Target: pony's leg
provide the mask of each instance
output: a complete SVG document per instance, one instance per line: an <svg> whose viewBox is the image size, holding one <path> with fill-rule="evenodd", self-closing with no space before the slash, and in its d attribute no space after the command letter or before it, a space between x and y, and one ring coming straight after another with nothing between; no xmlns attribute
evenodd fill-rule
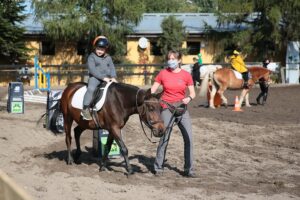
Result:
<svg viewBox="0 0 300 200"><path fill-rule="evenodd" d="M228 101L226 97L225 98L224 93L226 89L227 88L220 88L218 92L220 96L225 107L226 109L228 106Z"/></svg>
<svg viewBox="0 0 300 200"><path fill-rule="evenodd" d="M124 143L122 139L116 139L116 141L119 146L121 150L121 152L124 158L126 164L126 168L128 175L133 174L133 171L131 166L129 162L128 155L128 150Z"/></svg>
<svg viewBox="0 0 300 200"><path fill-rule="evenodd" d="M250 103L249 102L249 92L247 92L245 96L245 99L246 107L251 107Z"/></svg>
<svg viewBox="0 0 300 200"><path fill-rule="evenodd" d="M210 108L215 109L214 102L214 98L217 91L217 90L214 84L212 84L212 89L210 95L209 106Z"/></svg>
<svg viewBox="0 0 300 200"><path fill-rule="evenodd" d="M67 119L68 120L64 120L64 126L66 137L65 135L65 140L67 147L68 154L67 155L67 164L69 165L73 164L74 161L72 156L71 153L71 139L72 141L71 132L71 128L73 121L72 119L66 117L63 119Z"/></svg>
<svg viewBox="0 0 300 200"><path fill-rule="evenodd" d="M239 106L241 107L246 95L247 94L249 90L247 89L243 89L240 96L239 102Z"/></svg>
<svg viewBox="0 0 300 200"><path fill-rule="evenodd" d="M76 150L74 157L74 161L77 162L82 152L81 150L80 143L80 137L82 133L85 129L83 129L79 126L76 126L74 129L75 140L77 149Z"/></svg>
<svg viewBox="0 0 300 200"><path fill-rule="evenodd" d="M104 154L101 160L100 167L100 171L105 171L107 169L107 165L108 155L111 149L111 148L113 141L114 138L112 134L109 133L107 138L107 142L104 149Z"/></svg>
<svg viewBox="0 0 300 200"><path fill-rule="evenodd" d="M133 173L132 168L129 162L128 155L128 150L123 141L121 137L121 130L118 128L113 128L112 132L114 136L116 143L119 145L120 149L121 152L124 158L126 166L126 168L128 175L132 174Z"/></svg>

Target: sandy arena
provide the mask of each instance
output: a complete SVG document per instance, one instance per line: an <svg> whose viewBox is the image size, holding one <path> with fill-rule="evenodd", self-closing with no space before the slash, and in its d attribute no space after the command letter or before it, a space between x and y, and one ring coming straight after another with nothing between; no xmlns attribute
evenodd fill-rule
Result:
<svg viewBox="0 0 300 200"><path fill-rule="evenodd" d="M90 131L86 131L82 136L81 141L83 153L80 159L81 163L68 166L65 160L67 154L64 135L56 136L35 123L45 110L44 104L25 103L25 114L9 114L6 110L6 100L7 88L0 88L0 168L18 183L33 199L52 200L95 200L99 199L114 200L136 199L141 200L161 200L170 199L174 200L209 199L248 199L259 200L266 199L275 200L300 199L300 85L297 86L273 87L269 89L269 97L266 106L257 106L255 99L259 92L257 87L250 94L250 100L252 107L244 109L242 113L232 111L235 95L239 95L240 91L226 91L230 106L213 110L204 107L205 99L198 97L189 105L189 110L192 117L194 142L194 155L195 171L199 177L191 179L182 176L183 164L183 140L177 126L174 130L168 147L165 173L163 177L155 177L152 173L157 144L150 144L143 134L137 115L132 116L125 127L123 133L129 152L129 157L135 173L127 179L123 158L112 159L110 163L111 171L100 172L96 157L92 153L92 135ZM72 145L75 150L74 139Z"/></svg>

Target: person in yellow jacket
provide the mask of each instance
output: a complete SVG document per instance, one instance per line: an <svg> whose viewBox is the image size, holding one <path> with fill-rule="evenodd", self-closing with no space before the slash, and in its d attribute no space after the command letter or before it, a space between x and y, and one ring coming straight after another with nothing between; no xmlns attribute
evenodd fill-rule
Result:
<svg viewBox="0 0 300 200"><path fill-rule="evenodd" d="M230 62L233 69L241 73L243 78L244 82L243 88L248 89L248 79L249 81L248 73L248 69L247 69L242 57L241 57L240 53L236 50L234 50L232 56L230 56Z"/></svg>

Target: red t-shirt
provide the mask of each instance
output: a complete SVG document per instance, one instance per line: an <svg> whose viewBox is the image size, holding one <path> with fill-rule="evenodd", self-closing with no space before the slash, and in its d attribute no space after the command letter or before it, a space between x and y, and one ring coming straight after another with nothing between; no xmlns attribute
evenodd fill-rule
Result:
<svg viewBox="0 0 300 200"><path fill-rule="evenodd" d="M187 71L183 70L177 73L173 73L172 71L167 68L168 69L161 70L157 76L156 75L155 81L159 83L163 86L163 94L161 98L163 100L170 103L178 102L182 101L182 99L186 97L186 88L189 86L193 85L193 80L191 75ZM162 104L163 108L166 108L166 105Z"/></svg>

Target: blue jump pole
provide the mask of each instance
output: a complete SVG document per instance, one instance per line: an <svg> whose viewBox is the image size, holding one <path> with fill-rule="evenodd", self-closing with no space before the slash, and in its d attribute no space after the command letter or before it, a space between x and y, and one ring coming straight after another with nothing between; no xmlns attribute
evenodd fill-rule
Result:
<svg viewBox="0 0 300 200"><path fill-rule="evenodd" d="M42 91L50 91L50 73L48 72L46 73L39 65L38 61L38 57L37 54L34 58L34 63L35 73L34 78L35 76L35 89L38 90L38 89ZM47 85L46 88L39 88L38 82L38 78L39 74L38 75L39 70L40 70L47 80L43 80L48 82L45 84Z"/></svg>
<svg viewBox="0 0 300 200"><path fill-rule="evenodd" d="M35 80L35 87L34 87L37 91L38 87L38 66L39 68L38 63L38 59L37 54L34 58L34 64L35 72L34 76Z"/></svg>

